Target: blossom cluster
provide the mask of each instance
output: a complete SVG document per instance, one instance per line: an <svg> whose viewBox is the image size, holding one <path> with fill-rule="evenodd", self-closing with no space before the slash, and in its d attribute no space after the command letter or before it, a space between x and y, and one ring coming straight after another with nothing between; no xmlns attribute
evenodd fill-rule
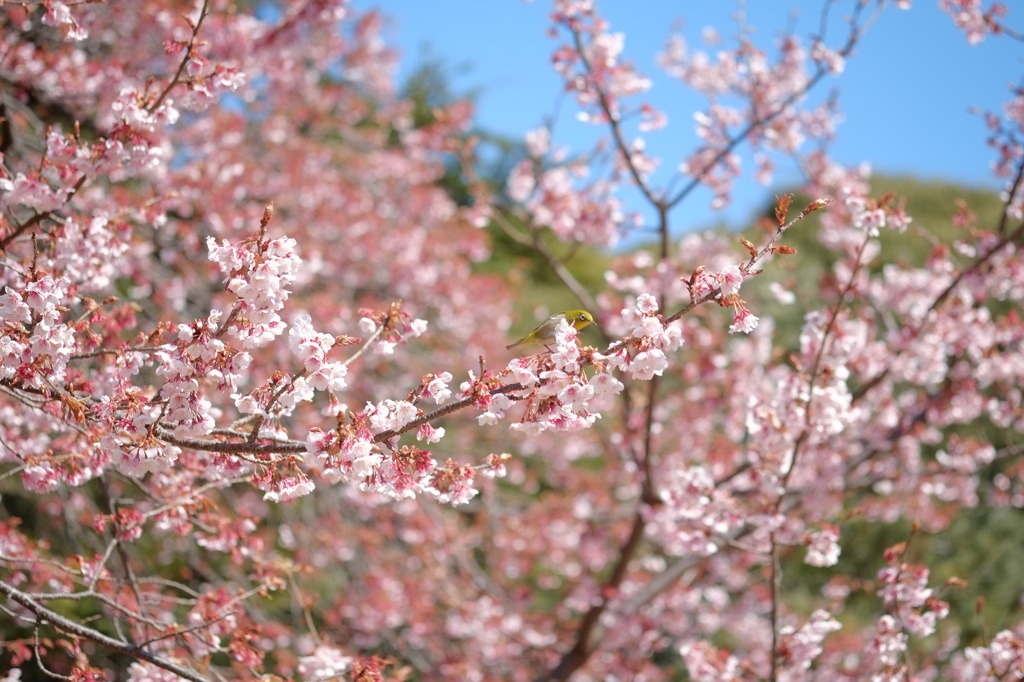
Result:
<svg viewBox="0 0 1024 682"><path fill-rule="evenodd" d="M207 239L210 260L216 263L227 279L226 289L237 296L237 307L226 316L229 322L236 311L243 321L229 328L229 334L241 341L244 348L254 348L265 344L284 331L285 326L278 313L282 309L289 294L288 286L294 281L301 261L295 251L296 241L290 238L272 239L264 243L257 242L247 245L233 245L224 240L218 245L213 237ZM213 318L218 319L223 315L215 314Z"/></svg>
<svg viewBox="0 0 1024 682"><path fill-rule="evenodd" d="M68 360L77 348L74 330L61 320L63 316L60 307L67 293L68 281L47 276L35 281L23 282L17 289L8 284L8 291L0 296L0 322L5 332L0 344L0 379L9 380L28 387L43 389L64 384Z"/></svg>
<svg viewBox="0 0 1024 682"><path fill-rule="evenodd" d="M652 294L642 294L637 298L635 306L623 310L622 319L628 331L628 336L622 343L605 355L596 355L595 359L610 369L621 369L630 379L649 380L656 376L661 376L669 365L668 354L678 350L683 344L682 332L678 326L665 323L658 314L658 301Z"/></svg>

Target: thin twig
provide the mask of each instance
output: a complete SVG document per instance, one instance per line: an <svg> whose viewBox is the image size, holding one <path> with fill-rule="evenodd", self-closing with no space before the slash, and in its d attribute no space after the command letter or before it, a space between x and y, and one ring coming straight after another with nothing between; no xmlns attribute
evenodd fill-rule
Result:
<svg viewBox="0 0 1024 682"><path fill-rule="evenodd" d="M199 31L206 17L209 13L209 0L204 0L198 20L193 27L192 34L188 44L185 48L185 52L175 74L165 88L153 103L146 107L147 112L152 113L158 109L169 95L174 86L178 84L183 73L198 43L197 39Z"/></svg>

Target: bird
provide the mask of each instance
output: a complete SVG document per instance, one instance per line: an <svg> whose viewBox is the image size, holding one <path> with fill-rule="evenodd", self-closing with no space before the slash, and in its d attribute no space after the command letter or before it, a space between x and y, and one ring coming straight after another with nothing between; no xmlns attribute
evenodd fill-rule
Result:
<svg viewBox="0 0 1024 682"><path fill-rule="evenodd" d="M580 330L593 323L594 319L592 314L584 310L569 310L552 315L524 337L506 347L507 350L526 344L547 344L555 341L555 330L561 320L567 320L576 330Z"/></svg>

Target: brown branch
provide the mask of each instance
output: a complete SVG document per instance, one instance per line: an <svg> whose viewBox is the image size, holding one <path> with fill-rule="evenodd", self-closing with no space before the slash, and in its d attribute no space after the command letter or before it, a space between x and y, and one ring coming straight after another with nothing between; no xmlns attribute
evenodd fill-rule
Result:
<svg viewBox="0 0 1024 682"><path fill-rule="evenodd" d="M937 297L930 308L931 311L942 305L953 291L966 276L980 270L991 258L1008 245L1021 239L1024 234L1024 223L1023 221L1013 233L1006 235L991 249L968 268L959 272L950 284Z"/></svg>
<svg viewBox="0 0 1024 682"><path fill-rule="evenodd" d="M151 113L157 110L162 103L166 100L174 86L178 84L189 60L197 45L197 38L200 28L209 12L209 0L204 0L197 23L192 28L192 35L186 48L182 59L174 76L162 92L153 103L146 107L146 110Z"/></svg>
<svg viewBox="0 0 1024 682"><path fill-rule="evenodd" d="M807 440L812 430L814 390L821 371L821 364L832 332L837 321L845 299L853 289L858 273L863 265L861 259L872 237L867 233L856 254L849 279L841 291L823 331L814 360L808 373L807 396L804 414L804 426L794 442L788 467L782 474L780 484L782 491L775 505L777 512L786 494L786 487L791 476L797 465L802 446Z"/></svg>
<svg viewBox="0 0 1024 682"><path fill-rule="evenodd" d="M306 443L301 441L265 441L257 443L209 441L201 439L175 436L161 426L154 429L154 435L161 440L170 444L195 450L225 454L297 454L306 452ZM375 434L371 440L375 443L380 443L410 431L435 419L473 404L479 397L473 395L462 398L424 414L398 429L392 429ZM512 383L490 390L490 395L504 394L525 389L520 383Z"/></svg>
<svg viewBox="0 0 1024 682"><path fill-rule="evenodd" d="M111 650L127 655L173 673L191 682L209 682L208 678L191 669L156 655L142 648L108 636L96 630L84 626L38 603L30 596L4 581L0 580L0 591L35 615L37 624L48 624L57 630L66 634L92 641Z"/></svg>
<svg viewBox="0 0 1024 682"><path fill-rule="evenodd" d="M437 418L473 404L479 398L474 395L470 395L436 409L417 418L399 429L389 430L376 434L372 440L376 443L383 442L414 429ZM504 394L527 388L517 382L498 387L489 391L490 396Z"/></svg>
<svg viewBox="0 0 1024 682"><path fill-rule="evenodd" d="M597 94L600 106L608 122L616 144L637 186L645 198L653 205L659 208L663 207L664 201L655 197L634 164L620 127L620 119L612 113L605 91L594 83L594 90ZM586 56L585 50L580 32L575 27L570 26L576 48L576 52L588 74L594 76L594 70Z"/></svg>
<svg viewBox="0 0 1024 682"><path fill-rule="evenodd" d="M778 679L778 666L780 657L779 648L780 641L779 618L779 603L781 592L782 571L780 559L779 547L777 542L776 533L772 532L770 538L771 549L770 556L770 608L771 642L770 674L768 679L774 682Z"/></svg>
<svg viewBox="0 0 1024 682"><path fill-rule="evenodd" d="M793 219L777 228L766 244L752 255L747 261L739 266L741 273L746 276L752 274L752 269L767 255L773 251L775 243L793 226L804 219L811 213L827 205L832 200L828 199L818 199L812 203ZM700 297L694 297L691 292L691 302L665 319L665 324L669 324L687 314L697 307L721 296L721 287L716 287Z"/></svg>
<svg viewBox="0 0 1024 682"><path fill-rule="evenodd" d="M44 220L49 219L54 219L56 211L52 210L35 214L11 233L0 240L0 251L6 251L9 245L23 233L39 224ZM84 184L87 176L83 174L72 188L68 194L65 204L79 191Z"/></svg>
<svg viewBox="0 0 1024 682"><path fill-rule="evenodd" d="M633 560L643 538L646 525L645 507L659 503L654 487L652 463L654 452L653 439L657 390L657 376L649 382L644 429L643 457L639 463L642 476L640 497L629 534L619 550L618 557L611 574L600 590L601 600L584 615L577 629L575 643L545 679L550 680L565 680L586 663L592 653L596 650L595 635L596 628L625 577L629 564Z"/></svg>
<svg viewBox="0 0 1024 682"><path fill-rule="evenodd" d="M667 260L670 250L669 244L668 211L673 204L662 197L656 197L647 184L634 162L631 151L627 145L620 124L620 118L614 115L605 91L595 83L594 89L598 97L598 101L607 121L617 147L636 185L643 195L658 213L659 250L662 260ZM576 28L571 28L577 53L588 74L594 75L593 68L585 54L580 33ZM659 305L664 306L664 295L659 295Z"/></svg>
<svg viewBox="0 0 1024 682"><path fill-rule="evenodd" d="M751 121L728 142L699 172L695 172L694 176L678 194L667 202L667 208L673 208L701 184L701 178L709 172L756 130L765 126L780 115L788 108L808 94L831 71L819 65L815 73L800 90L785 98L775 110L764 116ZM838 51L839 55L845 57L851 54L857 42L870 22L865 22L865 26L858 30L857 26L852 24L846 44Z"/></svg>
<svg viewBox="0 0 1024 682"><path fill-rule="evenodd" d="M125 581L129 586L141 611L144 607L144 602L137 583L137 579L125 547L118 536L124 531L117 522L117 507L110 492L106 477L101 475L98 479L98 488L99 494L110 515L112 521L111 538L114 547L120 561Z"/></svg>
<svg viewBox="0 0 1024 682"><path fill-rule="evenodd" d="M592 636L601 616L610 604L611 596L622 583L629 563L635 554L643 537L646 524L641 510L637 509L629 535L619 550L619 557L608 580L603 588L601 601L590 609L584 616L577 630L576 642L572 648L564 654L558 665L546 676L542 680L567 680L576 671L585 664L595 648L592 642Z"/></svg>
<svg viewBox="0 0 1024 682"><path fill-rule="evenodd" d="M1006 232L1009 219L1010 208L1024 178L1024 159L1018 165L1017 173L1010 187L1007 191L1007 198L1003 205L1003 209L1000 216L999 224L997 230L999 234L1005 234Z"/></svg>

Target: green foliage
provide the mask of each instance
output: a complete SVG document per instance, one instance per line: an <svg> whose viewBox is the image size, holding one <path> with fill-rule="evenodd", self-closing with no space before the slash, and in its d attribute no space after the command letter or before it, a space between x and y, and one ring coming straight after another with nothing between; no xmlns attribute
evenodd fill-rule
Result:
<svg viewBox="0 0 1024 682"><path fill-rule="evenodd" d="M963 625L962 640L981 645L987 637L1011 623L1020 621L1022 610L1021 596L1024 592L1024 573L1020 572L1021 548L1024 544L1024 526L1021 509L980 507L963 512L944 533L928 539L927 548L933 558L931 564L935 569L933 576L935 585L942 584L956 576L968 582L965 588L947 591L939 597L950 601L952 619Z"/></svg>
<svg viewBox="0 0 1024 682"><path fill-rule="evenodd" d="M493 223L487 228L492 241L492 254L489 260L477 266L478 271L498 274L506 277L515 288L522 293L518 300L517 311L519 318L517 328L527 332L547 315L560 310L577 308L586 303L579 300L566 288L545 258L534 248L515 239L499 226ZM557 239L546 230L540 229L536 236L537 241L590 292L599 292L604 286L604 274L610 265L612 257L596 248L580 244L568 245ZM530 228L510 216L507 220L508 228L524 238L531 239Z"/></svg>

